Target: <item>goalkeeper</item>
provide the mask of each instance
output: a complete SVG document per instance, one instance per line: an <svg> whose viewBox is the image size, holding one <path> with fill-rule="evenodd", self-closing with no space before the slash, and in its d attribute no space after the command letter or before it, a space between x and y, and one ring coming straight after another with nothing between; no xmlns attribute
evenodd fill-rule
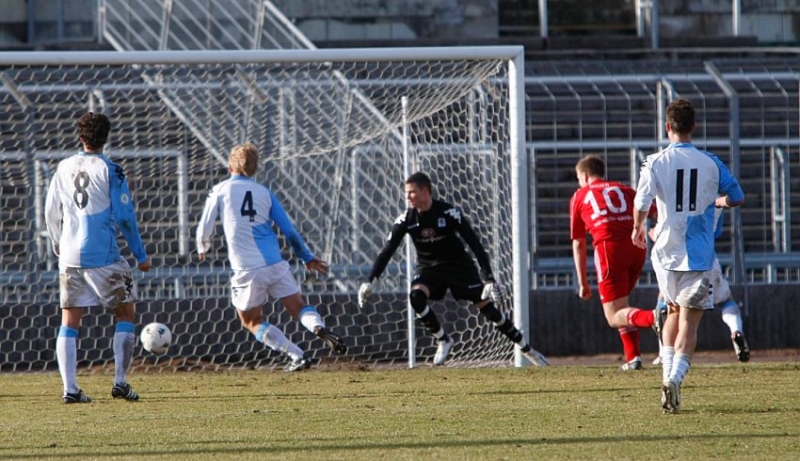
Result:
<svg viewBox="0 0 800 461"><path fill-rule="evenodd" d="M380 277L406 234L410 235L416 249L418 264L412 281L409 295L410 303L420 321L435 337L439 344L433 362L435 366L445 364L454 341L446 332L428 305L429 300L442 300L448 289L456 300L470 300L483 316L492 322L499 331L518 346L525 357L537 366L549 365L544 356L527 344L522 334L496 306L502 302L504 297L501 287L493 277L489 258L479 239L461 210L448 203L432 198L432 182L426 174L418 172L411 175L405 182L405 192L409 207L394 223L387 241L373 265L368 282L361 284L359 291L359 306L363 308L372 293L374 281ZM480 264L480 276L472 258L467 252L459 236L467 243Z"/></svg>

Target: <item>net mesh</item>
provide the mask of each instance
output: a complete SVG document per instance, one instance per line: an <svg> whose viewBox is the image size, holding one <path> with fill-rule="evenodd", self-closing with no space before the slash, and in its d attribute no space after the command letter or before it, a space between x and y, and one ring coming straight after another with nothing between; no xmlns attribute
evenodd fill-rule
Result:
<svg viewBox="0 0 800 461"><path fill-rule="evenodd" d="M79 149L74 123L85 110L103 111L112 119L112 131L105 153L124 168L135 200L140 230L154 268L147 274L134 271L137 288L137 334L144 324L157 320L171 327L175 342L167 355L153 356L137 346L137 366L196 367L274 367L286 359L253 340L241 327L229 300L227 253L219 225L214 247L205 263L196 261L194 231L209 187L227 177L227 153L233 145L253 141L261 151L262 163L256 179L274 190L314 254L332 264L331 275L311 279L282 239L284 256L289 259L308 302L316 306L330 327L346 339L349 354L338 358L271 300L264 310L269 320L315 357L333 361L399 364L407 361L406 261L403 247L397 252L377 288L373 302L361 311L356 304L357 287L365 278L395 218L404 210L404 160L402 126L407 123L410 170L430 173L437 197L462 207L489 251L496 275L511 293L512 265L507 65L499 60L306 62L106 65L14 65L2 70L0 150L3 166L0 172L0 278L0 359L3 369L23 370L55 368L55 340L59 323L57 262L46 233L42 211L48 183L59 161ZM474 309L448 298L431 306L457 341L449 364L464 366L511 365L512 347ZM98 307L85 316L79 339L79 361L82 366L103 368L113 364L113 317ZM430 361L436 346L430 335L418 326L416 349L419 361ZM134 264L124 240L120 240L123 253ZM401 97L409 101L404 112Z"/></svg>

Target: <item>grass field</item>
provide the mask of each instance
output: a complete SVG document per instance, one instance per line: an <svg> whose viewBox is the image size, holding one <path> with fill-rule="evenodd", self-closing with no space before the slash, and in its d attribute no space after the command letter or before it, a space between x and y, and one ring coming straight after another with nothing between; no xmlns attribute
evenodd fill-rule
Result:
<svg viewBox="0 0 800 461"><path fill-rule="evenodd" d="M93 403L67 406L60 403L61 383L57 373L0 373L0 459L342 459L401 459L490 460L513 459L676 459L797 460L800 456L800 362L744 364L699 364L693 367L683 388L683 413L665 416L660 410L660 371L653 367L634 373L620 373L615 366L554 366L544 369L456 369L430 368L383 370L319 370L290 374L277 371L193 372L130 375L131 382L143 399L135 404L109 398L112 376L105 374L80 375L79 381Z"/></svg>

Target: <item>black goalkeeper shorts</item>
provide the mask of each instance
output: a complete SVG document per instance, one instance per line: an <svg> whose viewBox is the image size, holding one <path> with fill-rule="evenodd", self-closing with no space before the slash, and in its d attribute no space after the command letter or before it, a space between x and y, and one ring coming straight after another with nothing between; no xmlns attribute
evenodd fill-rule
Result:
<svg viewBox="0 0 800 461"><path fill-rule="evenodd" d="M449 289L453 297L458 300L466 300L476 303L482 301L482 296L483 283L480 278L477 268L471 264L447 264L424 268L418 268L411 283L412 286L418 284L425 285L430 293L429 300L442 300Z"/></svg>

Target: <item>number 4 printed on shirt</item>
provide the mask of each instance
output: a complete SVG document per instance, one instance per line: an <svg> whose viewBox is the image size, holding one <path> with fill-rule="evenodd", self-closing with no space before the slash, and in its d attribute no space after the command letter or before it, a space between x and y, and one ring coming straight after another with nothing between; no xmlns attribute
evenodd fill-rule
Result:
<svg viewBox="0 0 800 461"><path fill-rule="evenodd" d="M252 192L248 190L245 194L244 199L242 203L240 211L242 216L248 216L250 221L251 222L255 221L255 217L257 214L256 210L254 209Z"/></svg>

